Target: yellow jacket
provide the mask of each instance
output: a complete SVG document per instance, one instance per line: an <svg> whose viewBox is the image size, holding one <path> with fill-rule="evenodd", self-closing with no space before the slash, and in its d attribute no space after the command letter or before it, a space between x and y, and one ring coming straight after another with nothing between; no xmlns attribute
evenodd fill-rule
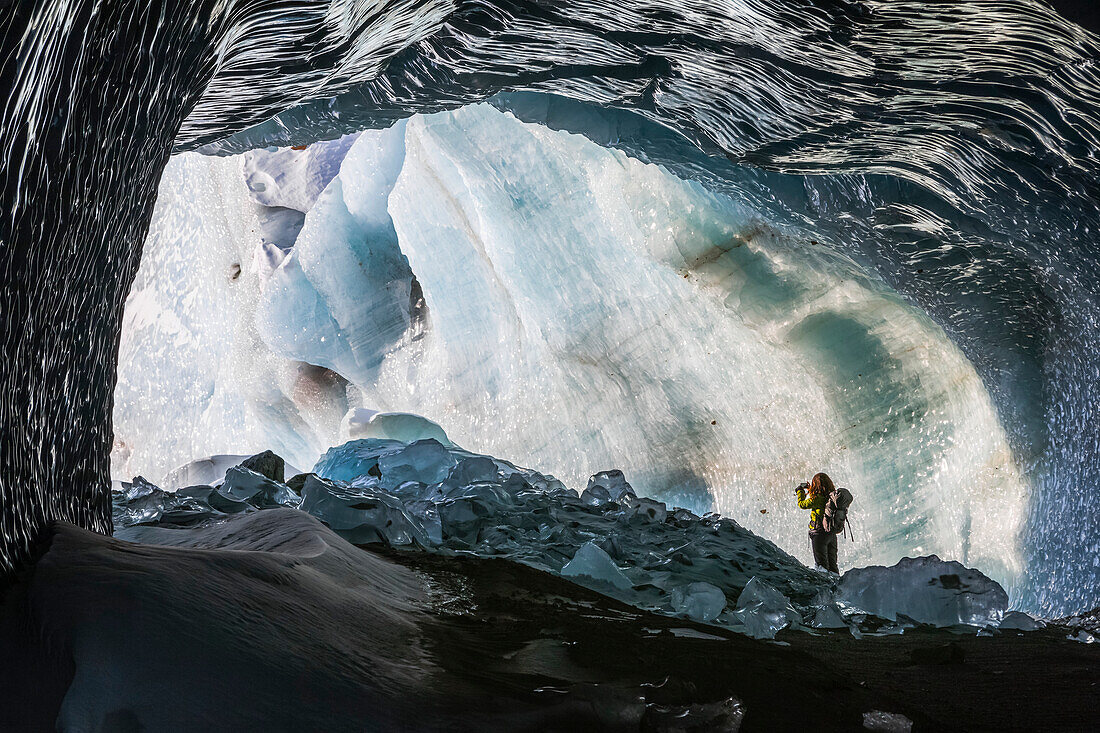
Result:
<svg viewBox="0 0 1100 733"><path fill-rule="evenodd" d="M809 526L810 531L822 531L822 521L823 512L828 500L827 496L824 492L814 495L808 495L805 489L797 488L798 506L802 509L806 509L811 510Z"/></svg>

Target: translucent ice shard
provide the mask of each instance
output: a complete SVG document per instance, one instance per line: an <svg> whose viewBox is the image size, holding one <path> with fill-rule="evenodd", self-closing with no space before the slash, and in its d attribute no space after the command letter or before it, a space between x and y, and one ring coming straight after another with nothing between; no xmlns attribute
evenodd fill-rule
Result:
<svg viewBox="0 0 1100 733"><path fill-rule="evenodd" d="M727 603L726 597L718 587L706 582L695 582L681 588L673 589L671 596L671 605L675 613L688 616L694 620L702 622L709 622L715 620L725 608Z"/></svg>
<svg viewBox="0 0 1100 733"><path fill-rule="evenodd" d="M777 632L789 625L801 623L802 617L793 606L788 598L765 581L754 576L748 583L738 598L735 611L736 618L744 627L747 633L755 638L772 639Z"/></svg>
<svg viewBox="0 0 1100 733"><path fill-rule="evenodd" d="M580 547L574 556L561 570L563 576L573 578L585 583L606 584L619 590L629 590L632 586L630 579L618 568L605 551L600 548L590 540Z"/></svg>

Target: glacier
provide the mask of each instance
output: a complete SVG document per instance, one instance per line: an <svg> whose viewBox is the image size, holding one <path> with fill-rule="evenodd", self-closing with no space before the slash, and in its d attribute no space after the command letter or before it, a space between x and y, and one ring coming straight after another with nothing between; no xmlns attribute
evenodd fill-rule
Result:
<svg viewBox="0 0 1100 733"><path fill-rule="evenodd" d="M556 474L573 486L604 467L626 467L639 494L701 513L717 510L808 561L803 517L789 498L789 487L816 470L826 470L857 493L856 542L841 547L844 565L890 564L907 555L936 554L980 567L1011 590L1020 577L1027 484L990 397L973 366L938 326L881 280L807 230L771 218L769 210L723 195L581 137L529 124L487 105L476 105L297 149L260 149L235 157L177 156L168 166L138 278L126 307L115 412L114 474L160 480L179 464L209 454L246 454L271 446L295 465L310 466L329 446L357 437L448 440Z"/></svg>

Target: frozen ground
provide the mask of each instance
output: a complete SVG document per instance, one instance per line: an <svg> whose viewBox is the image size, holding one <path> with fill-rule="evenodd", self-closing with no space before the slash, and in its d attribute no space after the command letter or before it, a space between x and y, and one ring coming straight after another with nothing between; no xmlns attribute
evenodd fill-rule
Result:
<svg viewBox="0 0 1100 733"><path fill-rule="evenodd" d="M358 439L326 452L312 472L280 481L279 470L261 473L240 465L230 469L216 486L190 486L171 493L137 479L114 497L117 536L135 541L164 537L165 526L187 535L193 528L219 524L231 516L277 507L296 507L316 517L350 543L507 559L569 579L641 609L718 625L759 638L772 638L782 628L849 629L853 635L902 633L922 625L950 627L972 634L999 627L1008 605L1007 593L984 573L934 556L903 560L895 566L851 569L841 577L808 568L768 540L715 513L703 516L637 495L619 470L594 475L580 494L551 476L426 438L410 443L380 439ZM1021 629L1027 617L1017 612L1010 628Z"/></svg>

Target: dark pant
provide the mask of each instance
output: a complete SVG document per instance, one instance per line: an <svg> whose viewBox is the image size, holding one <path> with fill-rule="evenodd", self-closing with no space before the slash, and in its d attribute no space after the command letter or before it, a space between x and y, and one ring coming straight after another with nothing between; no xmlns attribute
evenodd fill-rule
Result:
<svg viewBox="0 0 1100 733"><path fill-rule="evenodd" d="M814 559L816 565L839 574L837 559L838 553L837 535L833 533L815 533L811 532L809 536Z"/></svg>

